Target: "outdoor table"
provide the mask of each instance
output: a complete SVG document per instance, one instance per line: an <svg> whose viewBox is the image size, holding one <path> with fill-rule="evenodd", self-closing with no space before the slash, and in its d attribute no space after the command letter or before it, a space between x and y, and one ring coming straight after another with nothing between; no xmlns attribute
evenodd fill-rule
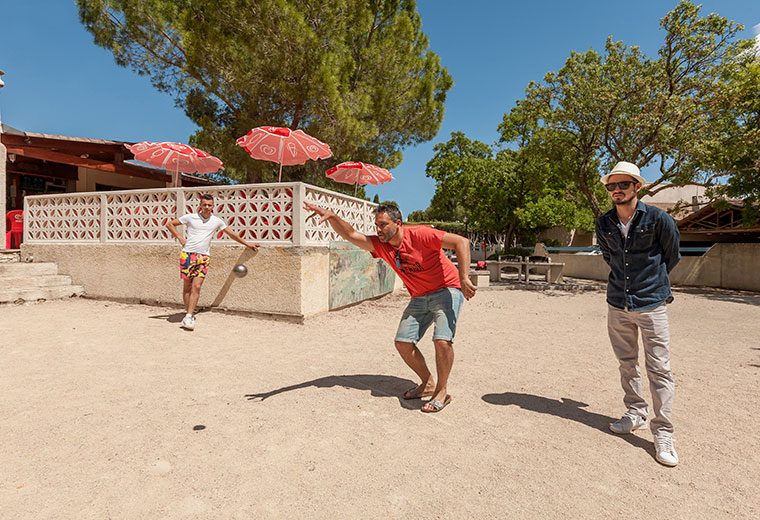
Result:
<svg viewBox="0 0 760 520"><path fill-rule="evenodd" d="M507 267L513 267L517 269L518 273L518 282L530 283L530 270L536 268L546 268L545 281L552 283L562 283L562 272L565 262L537 261L532 261L525 259L519 260L504 260L488 261L487 266L491 282L496 282L500 281L502 268Z"/></svg>
<svg viewBox="0 0 760 520"><path fill-rule="evenodd" d="M529 284L529 273L532 268L546 268L545 281L551 283L561 283L563 279L562 276L562 271L565 264L564 262L539 261L535 262L526 261L524 264L525 282Z"/></svg>
<svg viewBox="0 0 760 520"><path fill-rule="evenodd" d="M526 263L524 260L499 260L495 261L489 261L487 264L487 268L490 274L490 282L498 282L501 278L501 269L504 267L513 267L517 268L518 274L518 282L521 281Z"/></svg>

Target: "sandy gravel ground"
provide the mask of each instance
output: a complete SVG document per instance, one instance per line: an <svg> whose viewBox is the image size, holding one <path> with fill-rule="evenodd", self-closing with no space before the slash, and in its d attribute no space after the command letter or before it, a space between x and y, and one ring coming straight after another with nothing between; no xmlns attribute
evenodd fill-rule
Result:
<svg viewBox="0 0 760 520"><path fill-rule="evenodd" d="M60 519L463 518L760 518L760 424L758 382L760 375L760 294L680 290L671 308L673 366L677 385L674 419L680 466L670 469L656 463L649 429L622 438L609 433L606 426L624 411L615 360L607 339L604 294L484 289L464 307L458 331L455 365L450 384L453 403L439 414L420 413L421 401L403 401L398 396L415 383L391 343L406 296L395 295L313 318L303 325L210 312L200 313L194 333L180 330L178 310L80 299L0 308L0 519ZM429 332L420 347L432 363L433 349Z"/></svg>

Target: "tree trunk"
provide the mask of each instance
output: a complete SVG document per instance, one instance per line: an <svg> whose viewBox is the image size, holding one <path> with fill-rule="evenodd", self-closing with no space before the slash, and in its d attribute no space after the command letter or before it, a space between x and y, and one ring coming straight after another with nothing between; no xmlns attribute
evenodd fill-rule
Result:
<svg viewBox="0 0 760 520"><path fill-rule="evenodd" d="M261 183L261 177L260 172L256 169L252 170L246 167L246 184L254 184Z"/></svg>
<svg viewBox="0 0 760 520"><path fill-rule="evenodd" d="M505 231L505 250L514 246L514 238L515 230L517 226L517 219L513 218L509 223Z"/></svg>
<svg viewBox="0 0 760 520"><path fill-rule="evenodd" d="M595 218L598 218L602 213L599 204L589 186L586 177L587 160L585 158L580 165L579 179L578 177L579 187L588 200Z"/></svg>

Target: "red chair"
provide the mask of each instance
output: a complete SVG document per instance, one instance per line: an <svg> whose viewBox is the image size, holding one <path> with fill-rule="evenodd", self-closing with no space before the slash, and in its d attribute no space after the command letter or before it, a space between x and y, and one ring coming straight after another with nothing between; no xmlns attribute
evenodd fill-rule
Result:
<svg viewBox="0 0 760 520"><path fill-rule="evenodd" d="M6 213L6 249L19 249L23 236L23 210L13 210Z"/></svg>

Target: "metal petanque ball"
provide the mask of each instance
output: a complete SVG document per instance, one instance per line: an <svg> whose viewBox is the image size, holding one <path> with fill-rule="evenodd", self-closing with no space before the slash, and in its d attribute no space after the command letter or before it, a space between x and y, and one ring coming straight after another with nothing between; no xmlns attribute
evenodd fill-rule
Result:
<svg viewBox="0 0 760 520"><path fill-rule="evenodd" d="M242 277L246 276L247 272L247 268L245 265L239 264L233 268L233 273L238 277Z"/></svg>

